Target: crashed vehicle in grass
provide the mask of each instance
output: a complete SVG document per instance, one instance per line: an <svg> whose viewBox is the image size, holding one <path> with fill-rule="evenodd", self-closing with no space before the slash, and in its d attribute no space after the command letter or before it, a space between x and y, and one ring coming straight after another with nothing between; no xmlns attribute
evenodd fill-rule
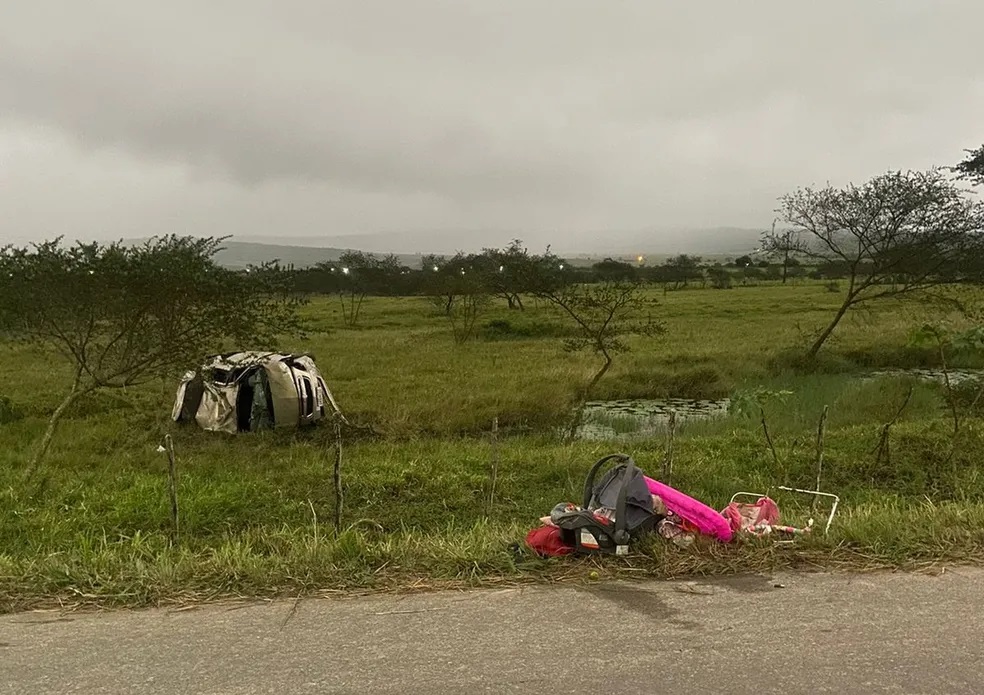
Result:
<svg viewBox="0 0 984 695"><path fill-rule="evenodd" d="M208 357L199 369L186 372L178 389L172 415L174 421L180 423L194 422L204 430L233 433L275 428L302 427L339 413L339 409L312 356L261 352L237 352Z"/></svg>

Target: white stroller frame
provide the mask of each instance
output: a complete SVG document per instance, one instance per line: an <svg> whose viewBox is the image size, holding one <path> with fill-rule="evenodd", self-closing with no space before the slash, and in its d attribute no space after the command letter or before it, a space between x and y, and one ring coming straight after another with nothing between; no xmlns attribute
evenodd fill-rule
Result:
<svg viewBox="0 0 984 695"><path fill-rule="evenodd" d="M839 496L829 493L822 492L817 490L808 490L783 486L778 486L779 490L787 491L811 495L817 497L825 497L833 500L829 515L826 522L824 530L824 536L828 533L840 501ZM738 497L746 497L758 499L769 495L763 493L743 492L736 492L732 497L730 501L735 502ZM812 527L812 518L809 523L808 527Z"/></svg>

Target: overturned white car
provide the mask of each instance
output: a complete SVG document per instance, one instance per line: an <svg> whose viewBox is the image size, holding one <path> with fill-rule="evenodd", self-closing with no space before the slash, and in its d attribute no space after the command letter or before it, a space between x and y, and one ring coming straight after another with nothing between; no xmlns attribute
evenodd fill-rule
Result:
<svg viewBox="0 0 984 695"><path fill-rule="evenodd" d="M239 352L208 357L200 369L186 373L177 391L172 418L177 423L194 422L206 430L232 433L253 431L276 427L298 427L315 423L326 416L339 413L338 407L312 357L306 354L297 355L259 352Z"/></svg>

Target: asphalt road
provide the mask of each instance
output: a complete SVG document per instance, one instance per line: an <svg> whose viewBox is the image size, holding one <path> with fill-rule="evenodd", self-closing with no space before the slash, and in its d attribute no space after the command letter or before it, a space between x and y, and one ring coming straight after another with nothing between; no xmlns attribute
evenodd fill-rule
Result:
<svg viewBox="0 0 984 695"><path fill-rule="evenodd" d="M596 693L922 693L984 693L984 571L958 567L936 577L902 574L747 577L721 582L673 582L534 588L350 599L322 599L198 607L192 610L149 610L81 614L37 612L0 616L0 693L228 693Z"/></svg>

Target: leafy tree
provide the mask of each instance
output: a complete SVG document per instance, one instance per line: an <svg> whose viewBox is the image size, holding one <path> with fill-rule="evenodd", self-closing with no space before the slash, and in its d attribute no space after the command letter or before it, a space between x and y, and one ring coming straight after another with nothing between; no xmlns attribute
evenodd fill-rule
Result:
<svg viewBox="0 0 984 695"><path fill-rule="evenodd" d="M446 315L450 315L455 299L464 288L460 276L464 274L469 263L469 257L459 253L449 259L442 256L428 255L423 258L422 263L424 267L422 272L421 291Z"/></svg>
<svg viewBox="0 0 984 695"><path fill-rule="evenodd" d="M712 287L716 289L730 289L732 285L731 273L723 267L719 266L713 266L708 269L708 275L711 281Z"/></svg>
<svg viewBox="0 0 984 695"><path fill-rule="evenodd" d="M984 185L984 145L975 150L966 150L968 157L958 164L954 169L958 174L958 178L962 180L969 180L975 185Z"/></svg>
<svg viewBox="0 0 984 695"><path fill-rule="evenodd" d="M319 293L324 294L334 294L340 292L342 285L341 273L337 263L321 262L313 266L299 270L294 273L294 287L297 292L305 294Z"/></svg>
<svg viewBox="0 0 984 695"><path fill-rule="evenodd" d="M421 261L421 272L425 274L435 272L439 272L441 268L447 264L448 259L444 256L441 255L427 254L422 256Z"/></svg>
<svg viewBox="0 0 984 695"><path fill-rule="evenodd" d="M24 248L6 247L0 251L0 334L56 350L71 367L73 376L70 388L50 419L31 466L33 471L45 456L60 419L77 400L99 389L123 389L168 376L174 369L198 362L206 353L217 350L226 338L242 349L274 347L277 336L300 328L287 274L274 264L235 273L213 262L222 240L170 236L151 240L138 246L87 244L63 245L60 239Z"/></svg>
<svg viewBox="0 0 984 695"><path fill-rule="evenodd" d="M463 343L474 337L478 319L488 307L492 299L486 274L482 272L483 260L475 256L459 253L450 259L445 259L433 256L426 257L425 262L430 264L430 271L424 271L425 278L424 291L436 306L447 318L451 326L455 343Z"/></svg>
<svg viewBox="0 0 984 695"><path fill-rule="evenodd" d="M534 295L545 292L552 291L568 286L577 280L578 274L564 259L555 255L548 246L543 254L530 256L528 261L523 267L524 279L522 285L525 292Z"/></svg>
<svg viewBox="0 0 984 695"><path fill-rule="evenodd" d="M984 227L984 206L965 197L962 191L935 169L925 172L889 172L860 185L850 185L842 189L828 187L820 189L804 188L780 198L779 215L788 228L782 235L768 234L763 243L767 251L791 247L796 254L812 259L820 264L831 263L845 270L848 287L841 306L810 347L808 353L812 357L817 354L849 310L875 300L919 293L950 282L973 278L981 264L967 260L981 258L981 231ZM788 231L793 241L787 244L785 235Z"/></svg>
<svg viewBox="0 0 984 695"><path fill-rule="evenodd" d="M748 281L760 280L764 278L765 274L760 266L752 265L742 268L739 272L742 278L744 284L748 284Z"/></svg>
<svg viewBox="0 0 984 695"><path fill-rule="evenodd" d="M795 263L791 263L787 270L786 278L794 280L805 277L808 273L807 269L802 265L797 262Z"/></svg>
<svg viewBox="0 0 984 695"><path fill-rule="evenodd" d="M754 260L748 255L744 255L735 259L734 264L740 268L744 267L751 266Z"/></svg>
<svg viewBox="0 0 984 695"><path fill-rule="evenodd" d="M360 251L347 251L341 255L336 267L340 269L338 290L345 323L350 326L357 325L364 299L371 294L389 294L392 288L396 286L405 268L394 254L379 258L373 254Z"/></svg>
<svg viewBox="0 0 984 695"><path fill-rule="evenodd" d="M665 260L663 267L665 281L673 284L675 290L681 287L688 287L691 281L704 281L704 275L701 266L702 259L698 256L692 256L685 253Z"/></svg>
<svg viewBox="0 0 984 695"><path fill-rule="evenodd" d="M603 260L592 264L592 270L597 281L604 282L631 282L637 280L638 276L636 267L627 262L609 258Z"/></svg>
<svg viewBox="0 0 984 695"><path fill-rule="evenodd" d="M527 291L526 282L530 276L529 266L536 261L528 252L519 239L515 239L504 249L485 248L474 260L473 265L484 275L484 279L492 295L504 299L510 309L524 309L521 295Z"/></svg>

